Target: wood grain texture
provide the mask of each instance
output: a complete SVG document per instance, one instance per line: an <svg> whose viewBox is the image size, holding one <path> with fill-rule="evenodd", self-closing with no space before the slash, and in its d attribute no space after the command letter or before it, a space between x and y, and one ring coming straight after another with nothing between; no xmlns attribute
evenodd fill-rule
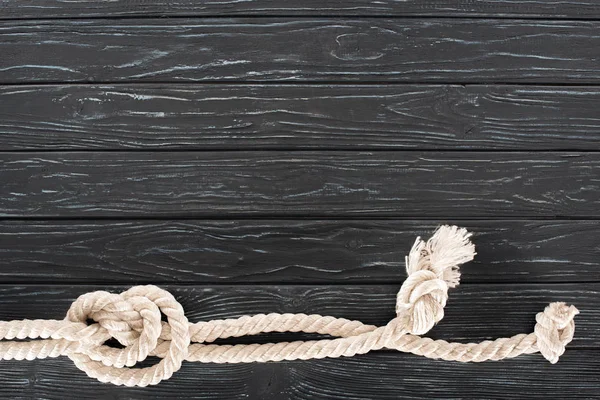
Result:
<svg viewBox="0 0 600 400"><path fill-rule="evenodd" d="M62 318L76 296L94 290L122 291L135 284L154 282L175 294L191 321L273 312L321 313L381 325L394 317L395 296L405 278L404 257L418 234L427 238L439 223L457 224L475 232L476 260L464 266L462 284L450 294L445 318L427 336L462 342L479 341L532 331L536 314L552 301L565 301L578 307L575 338L556 366L536 354L512 360L474 364L440 362L388 351L341 359L241 365L187 364L173 378L153 388L135 389L104 385L83 375L67 358L0 363L0 398L35 399L141 398L306 400L359 399L594 399L600 396L600 122L600 2L593 0L520 1L466 0L349 0L345 2L262 0L191 1L0 0L0 319ZM222 341L228 344L319 338L325 336L283 333Z"/></svg>
<svg viewBox="0 0 600 400"><path fill-rule="evenodd" d="M473 20L469 19L301 19L274 18L270 19L81 20L6 21L0 30L0 83L34 82L199 81L317 81L442 82L477 83L522 82L599 83L600 21Z"/></svg>
<svg viewBox="0 0 600 400"><path fill-rule="evenodd" d="M600 350L568 349L557 364L551 365L539 355L528 355L505 361L471 364L427 360L418 356L382 352L346 358L258 364L212 364L186 363L174 376L158 385L145 388L129 388L103 384L89 378L75 367L68 358L3 362L0 372L0 396L13 399L39 398L57 400L68 398L87 399L128 399L151 398L188 399L218 399L311 400L315 399L334 400L342 398L351 400L444 399L536 399L545 400L549 398L595 399L600 389L600 383L597 372L600 367Z"/></svg>
<svg viewBox="0 0 600 400"><path fill-rule="evenodd" d="M600 287L600 283L581 283L577 284L511 284L485 284L460 286L450 292L444 319L426 335L432 338L465 342L478 341L532 332L535 324L535 315L553 301L563 301L576 305L581 312L576 318L576 335L569 348L598 348L600 344ZM396 295L401 285L276 285L218 285L204 286L194 285L182 286L160 285L175 296L182 305L189 320L193 322L218 318L236 318L243 315L275 312L280 313L300 313L328 315L361 321L368 324L384 325L395 316ZM0 285L0 320L45 318L62 319L76 297L89 291L100 290L120 293L131 286L70 286L56 283L52 285ZM289 340L305 339L316 336L295 333L233 339L227 343L251 343L256 341Z"/></svg>
<svg viewBox="0 0 600 400"><path fill-rule="evenodd" d="M390 216L418 218L577 217L600 217L600 199L597 194L600 187L600 153L390 152L136 152L68 152L64 153L3 153L0 157L0 215L7 217L80 217L139 217L150 216L173 217L294 216L309 217L332 216Z"/></svg>
<svg viewBox="0 0 600 400"><path fill-rule="evenodd" d="M600 88L531 86L479 85L458 86L406 85L396 86L360 85L171 85L129 84L125 85L102 85L12 86L0 87L0 150L149 149L205 150L270 149L439 149L600 150L600 122L597 111L600 107Z"/></svg>
<svg viewBox="0 0 600 400"><path fill-rule="evenodd" d="M342 2L332 2L312 0L306 0L296 3L283 0L249 0L241 2L234 0L212 0L206 1L182 0L175 2L160 0L146 0L142 2L132 0L112 1L73 0L66 2L59 0L3 0L1 19L9 19L63 17L69 18L118 16L129 17L135 16L152 17L179 16L265 15L278 16L320 16L324 15L389 16L445 16L494 17L531 17L591 19L600 17L600 6L595 0L560 0L549 2L530 0L515 1L465 0L406 0L402 1L388 0L349 0Z"/></svg>
<svg viewBox="0 0 600 400"><path fill-rule="evenodd" d="M255 220L229 221L194 220L184 221L0 221L0 275L2 282L20 284L65 282L108 284L174 283L199 284L222 283L301 283L305 284L344 283L392 283L400 285L405 278L404 259L417 236L428 238L437 225L438 221L366 220L348 221ZM462 283L600 282L600 221L477 221L451 220L441 222L457 224L474 233L473 239L478 253L475 260L462 268Z"/></svg>

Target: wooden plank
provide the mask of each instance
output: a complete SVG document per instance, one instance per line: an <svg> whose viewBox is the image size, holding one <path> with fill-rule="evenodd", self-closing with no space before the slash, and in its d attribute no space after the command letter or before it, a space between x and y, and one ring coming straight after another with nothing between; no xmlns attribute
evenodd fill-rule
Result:
<svg viewBox="0 0 600 400"><path fill-rule="evenodd" d="M56 0L3 0L1 19L44 18L68 18L120 16L125 17L139 16L148 17L181 16L218 16L227 15L314 16L331 15L346 16L350 15L363 16L446 16L491 17L533 17L591 19L600 17L600 6L595 0L562 0L547 2L532 0L513 1L469 0L406 0L402 1L386 0L350 0L335 3L312 0L304 0L298 4L283 0L249 0L241 2L233 0L217 1L208 1L180 0L176 2L169 2L162 0L146 0L142 3L132 0L106 2L102 1L74 0L67 2Z"/></svg>
<svg viewBox="0 0 600 400"><path fill-rule="evenodd" d="M576 335L569 348L600 348L600 330L598 326L598 311L600 307L600 283L580 283L576 284L463 284L450 292L444 319L426 335L436 339L468 342L532 332L535 324L535 315L553 301L563 301L576 305L581 312L576 318ZM268 285L229 285L200 286L196 285L181 286L161 285L175 296L184 308L188 319L193 322L220 318L235 318L243 315L274 312L318 314L359 320L366 324L383 325L394 317L396 296L399 285ZM72 286L56 284L52 285L0 285L0 320L47 318L62 319L77 296L90 291L99 290L121 292L130 286ZM316 336L296 333L232 339L228 343L246 343L303 339Z"/></svg>
<svg viewBox="0 0 600 400"><path fill-rule="evenodd" d="M412 218L450 218L599 217L600 153L390 152L203 152L68 152L64 153L2 153L0 165L0 215L7 217L146 217L211 217L266 216L288 217L391 216Z"/></svg>
<svg viewBox="0 0 600 400"><path fill-rule="evenodd" d="M168 380L158 385L144 388L130 388L104 384L89 378L75 367L68 358L27 361L0 361L1 396L7 398L39 398L61 400L65 398L89 399L106 398L147 398L224 399L306 400L321 399L383 400L412 399L524 399L545 399L552 398L585 399L596 398L600 388L597 371L600 367L600 350L567 350L557 364L551 365L539 355L526 355L512 360L469 364L429 360L416 356L381 352L346 358L270 363L238 364L211 364L187 363Z"/></svg>
<svg viewBox="0 0 600 400"><path fill-rule="evenodd" d="M67 282L108 284L129 283L170 283L185 282L189 284L231 283L388 283L401 284L405 278L404 259L417 236L429 237L437 225L438 221L411 221L399 220L365 221L244 220L230 221L196 220L182 221L14 221L0 221L0 267L2 282L19 284ZM600 235L600 221L459 221L448 221L473 231L478 255L475 260L462 268L462 283L537 282L600 282L600 264L597 239Z"/></svg>
<svg viewBox="0 0 600 400"><path fill-rule="evenodd" d="M144 149L321 149L455 149L600 150L600 121L596 113L600 106L600 88L490 85L486 86L424 85L381 86L377 85L168 85L133 84L129 85L104 85L10 86L0 87L1 150Z"/></svg>
<svg viewBox="0 0 600 400"><path fill-rule="evenodd" d="M292 19L284 18L262 19L219 19L133 20L89 20L7 21L0 30L0 83L34 82L199 81L324 81L437 82L478 83L520 82L599 83L598 52L600 48L599 21L474 20L470 19Z"/></svg>

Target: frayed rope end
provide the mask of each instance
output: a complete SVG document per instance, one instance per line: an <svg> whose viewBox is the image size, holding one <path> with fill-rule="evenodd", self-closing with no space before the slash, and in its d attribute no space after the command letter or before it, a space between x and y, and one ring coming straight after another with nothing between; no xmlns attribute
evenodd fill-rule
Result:
<svg viewBox="0 0 600 400"><path fill-rule="evenodd" d="M439 227L429 240L425 243L419 236L416 240L409 254L406 258L406 266L408 274L421 270L428 270L435 273L448 284L448 287L453 288L459 285L460 277L459 266L473 259L476 254L474 245L470 240L471 234L464 228L460 228L456 226L443 225Z"/></svg>

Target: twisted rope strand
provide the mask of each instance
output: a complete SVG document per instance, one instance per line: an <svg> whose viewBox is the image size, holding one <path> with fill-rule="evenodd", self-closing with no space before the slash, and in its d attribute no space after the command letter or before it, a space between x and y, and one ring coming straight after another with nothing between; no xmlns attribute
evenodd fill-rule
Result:
<svg viewBox="0 0 600 400"><path fill-rule="evenodd" d="M222 363L244 363L351 356L385 348L421 355L430 358L464 362L477 362L515 357L524 354L539 352L552 363L557 362L574 335L574 317L578 312L576 308L562 303L552 303L542 312L537 314L535 332L478 343L453 343L421 337L443 318L448 289L457 286L460 278L459 265L471 260L475 254L468 231L452 226L441 226L426 243L418 237L406 259L408 277L398 292L396 306L397 316L384 326L378 327L355 321L327 316L299 314L261 314L231 319L189 323L181 306L171 294L155 286L136 286L119 295L101 291L84 294L73 303L64 320L40 320L0 321L0 359L28 360L66 355L72 359L77 367L99 381L128 386L144 386L156 384L169 377L180 368L183 361ZM305 332L331 335L332 339L241 345L221 345L211 344L218 339L254 335L271 332ZM147 368L130 368L150 355L162 358L159 363ZM118 349L103 344L112 337L126 347ZM15 341L11 339L36 339L31 341ZM88 326L87 319L92 319L96 322ZM168 317L166 322L161 320L161 315Z"/></svg>

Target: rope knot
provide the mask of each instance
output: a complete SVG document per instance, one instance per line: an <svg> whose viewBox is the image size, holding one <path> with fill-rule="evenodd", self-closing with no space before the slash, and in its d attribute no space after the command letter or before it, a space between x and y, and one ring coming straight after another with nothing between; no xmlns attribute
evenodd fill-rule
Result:
<svg viewBox="0 0 600 400"><path fill-rule="evenodd" d="M448 296L448 284L443 280L438 278L436 274L430 271L421 270L412 274L406 279L397 295L396 312L399 317L403 316L407 317L405 329L410 333L416 335L421 335L427 332L438 322L444 317L444 307L446 304Z"/></svg>
<svg viewBox="0 0 600 400"><path fill-rule="evenodd" d="M406 317L406 328L408 332L417 335L425 334L438 322L443 318L448 295L448 288L458 286L460 278L459 265L472 260L476 253L473 245L469 239L471 235L466 229L446 225L440 227L426 243L418 236L406 260L406 267L408 276L397 295L396 310L398 317Z"/></svg>
<svg viewBox="0 0 600 400"><path fill-rule="evenodd" d="M69 355L78 367L89 375L105 382L128 385L135 379L135 384L141 386L158 383L163 379L167 379L180 368L182 362L187 355L188 347L190 343L189 324L182 307L170 293L155 286L150 285L134 287L120 294L113 294L102 291L91 292L80 296L71 306L66 317L67 321L85 323L90 319L99 325L98 333L90 338L81 352L75 352ZM157 364L151 367L140 369L122 368L133 366L155 352L162 330L161 313L166 315L170 334L170 344L166 357ZM121 349L110 347L103 344L112 337L125 347Z"/></svg>
<svg viewBox="0 0 600 400"><path fill-rule="evenodd" d="M541 354L552 364L556 363L564 352L566 345L572 341L575 327L574 322L574 318L579 312L576 307L567 305L562 302L555 302L548 305L543 312L536 314L536 323L534 331L537 339L537 346Z"/></svg>

